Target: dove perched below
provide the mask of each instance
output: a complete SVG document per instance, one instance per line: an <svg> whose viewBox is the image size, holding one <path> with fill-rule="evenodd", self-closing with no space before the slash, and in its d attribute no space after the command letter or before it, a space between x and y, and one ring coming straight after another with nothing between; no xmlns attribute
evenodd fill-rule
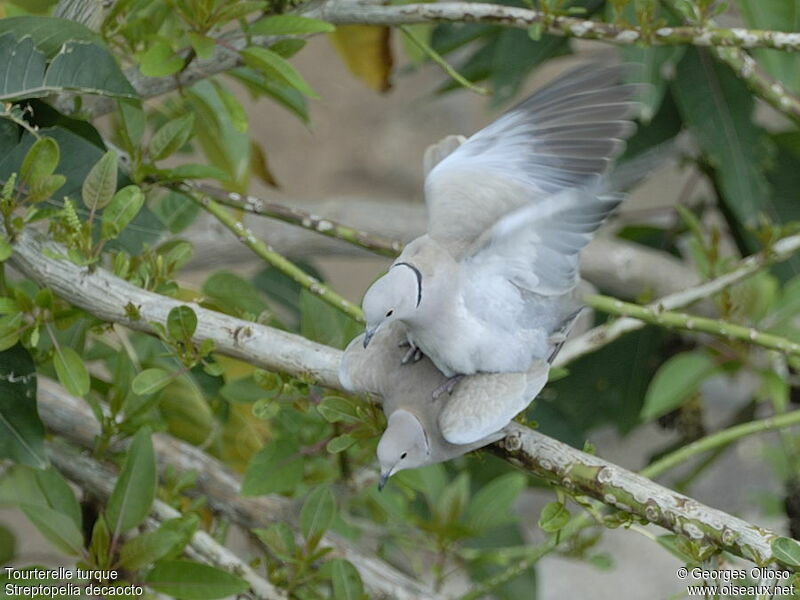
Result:
<svg viewBox="0 0 800 600"><path fill-rule="evenodd" d="M395 321L377 332L368 349L363 347L363 334L352 341L344 352L339 371L339 378L343 387L351 392L376 394L382 397L382 407L387 419L387 427L379 442L377 452L381 469L380 488L396 472L452 459L502 438L502 430L514 416L526 408L547 382L549 365L546 361L538 361L525 373L481 374L465 377L453 394L431 399L432 391L442 384L445 376L426 358L402 367L398 364L404 352L399 345L406 337L405 326Z"/></svg>
<svg viewBox="0 0 800 600"><path fill-rule="evenodd" d="M590 64L562 76L468 139L452 135L426 151L425 198L429 213L428 233L409 243L387 272L369 288L362 303L366 320L365 347L379 329L396 320L405 324L411 350L420 350L454 383L462 374L526 372L535 361L545 361L563 339L558 332L580 306L575 291L578 275L579 253L623 196L606 192L606 171L634 129L633 116L637 86L621 83L627 67Z"/></svg>

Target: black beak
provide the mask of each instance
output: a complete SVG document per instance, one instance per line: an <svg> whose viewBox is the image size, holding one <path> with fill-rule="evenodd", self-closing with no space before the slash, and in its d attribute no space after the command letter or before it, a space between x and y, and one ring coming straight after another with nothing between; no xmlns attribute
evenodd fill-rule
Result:
<svg viewBox="0 0 800 600"><path fill-rule="evenodd" d="M382 491L391 475L391 471L382 472L378 483L378 491Z"/></svg>
<svg viewBox="0 0 800 600"><path fill-rule="evenodd" d="M375 332L374 330L366 330L365 333L363 341L363 348L367 348L368 345L373 336L374 336Z"/></svg>

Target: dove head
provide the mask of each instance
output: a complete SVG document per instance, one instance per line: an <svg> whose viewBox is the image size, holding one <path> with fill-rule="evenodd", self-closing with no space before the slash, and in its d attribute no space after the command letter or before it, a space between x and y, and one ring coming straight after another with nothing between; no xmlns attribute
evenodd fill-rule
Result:
<svg viewBox="0 0 800 600"><path fill-rule="evenodd" d="M394 264L386 274L380 278L367 290L362 303L366 323L366 331L364 339L365 348L373 336L382 326L395 320L409 318L418 307L422 296L422 276L419 270L409 263L400 262Z"/></svg>
<svg viewBox="0 0 800 600"><path fill-rule="evenodd" d="M390 415L386 429L378 444L377 453L381 470L379 489L383 488L389 477L401 470L415 468L427 464L430 459L430 447L427 435L420 421L412 413L399 408Z"/></svg>

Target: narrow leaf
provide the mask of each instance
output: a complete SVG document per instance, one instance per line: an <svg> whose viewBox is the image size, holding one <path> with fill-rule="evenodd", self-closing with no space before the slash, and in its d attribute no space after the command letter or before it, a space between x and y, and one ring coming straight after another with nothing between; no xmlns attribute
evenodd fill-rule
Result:
<svg viewBox="0 0 800 600"><path fill-rule="evenodd" d="M169 122L162 126L154 135L149 144L149 151L153 160L160 160L174 153L187 143L192 134L194 123L194 113L188 113Z"/></svg>
<svg viewBox="0 0 800 600"><path fill-rule="evenodd" d="M140 429L134 437L128 450L124 464L106 508L106 516L114 538L140 524L148 514L155 496L156 484L156 463L150 433L147 429Z"/></svg>
<svg viewBox="0 0 800 600"><path fill-rule="evenodd" d="M713 360L703 352L687 352L673 356L660 367L653 378L647 391L641 413L641 418L646 421L655 419L681 406L688 397L695 392L701 382L716 371L716 366Z"/></svg>
<svg viewBox="0 0 800 600"><path fill-rule="evenodd" d="M86 207L92 210L103 208L113 199L117 184L117 164L118 158L115 150L110 150L92 167L83 183L82 190L82 198Z"/></svg>
<svg viewBox="0 0 800 600"><path fill-rule="evenodd" d="M90 391L90 379L88 371L82 359L78 353L70 347L61 345L56 347L53 359L56 372L59 380L68 392L76 396L84 396Z"/></svg>
<svg viewBox="0 0 800 600"><path fill-rule="evenodd" d="M307 96L318 99L318 95L302 77L292 65L276 53L270 50L256 46L252 46L242 51L242 56L246 64L261 71L269 78L277 79L293 87Z"/></svg>
<svg viewBox="0 0 800 600"><path fill-rule="evenodd" d="M180 600L213 600L230 596L235 596L246 591L249 587L248 583L239 577L212 566L184 560L160 561L147 575L144 580L147 585L154 590L174 597Z"/></svg>
<svg viewBox="0 0 800 600"><path fill-rule="evenodd" d="M301 510L300 517L300 524L301 530L310 548L315 547L324 534L329 528L335 518L337 509L335 500L329 487L324 485L316 488L309 494Z"/></svg>
<svg viewBox="0 0 800 600"><path fill-rule="evenodd" d="M250 30L251 34L260 35L281 35L327 33L332 32L336 29L333 25L322 20L286 14L268 16L257 21L250 25Z"/></svg>

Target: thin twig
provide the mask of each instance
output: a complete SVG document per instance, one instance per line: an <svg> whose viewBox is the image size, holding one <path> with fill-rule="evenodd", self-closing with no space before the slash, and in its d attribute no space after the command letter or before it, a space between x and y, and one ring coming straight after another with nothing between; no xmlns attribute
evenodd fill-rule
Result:
<svg viewBox="0 0 800 600"><path fill-rule="evenodd" d="M726 274L696 286L663 297L648 305L648 308L656 310L674 310L711 297L728 287L753 275L765 266L787 259L800 248L800 233L780 239L768 249L748 257L740 262L738 266ZM645 327L645 322L637 319L629 318L621 318L608 325L601 325L567 342L554 361L554 366L563 366L612 342L626 333Z"/></svg>
<svg viewBox="0 0 800 600"><path fill-rule="evenodd" d="M206 194L198 198L198 194L190 192L189 196L216 218L243 243L262 259L282 272L313 294L319 297L338 310L343 312L358 322L364 323L363 313L360 308L339 295L322 282L307 273L259 239L226 209Z"/></svg>
<svg viewBox="0 0 800 600"><path fill-rule="evenodd" d="M654 324L665 328L707 333L726 338L733 339L794 355L800 354L800 344L786 338L722 320L707 318L679 312L663 310L660 304L645 306L622 301L612 297L593 294L584 296L583 301L589 306L608 314L634 318L644 322Z"/></svg>
<svg viewBox="0 0 800 600"><path fill-rule="evenodd" d="M201 193L211 197L221 204L254 214L275 219L301 227L329 237L341 240L383 256L394 257L400 254L404 245L397 240L392 240L351 227L297 208L273 203L251 195L243 195L204 184L184 182L174 187L180 191L187 193Z"/></svg>
<svg viewBox="0 0 800 600"><path fill-rule="evenodd" d="M640 474L645 477L654 478L682 463L692 457L717 448L723 447L739 439L752 435L781 429L800 424L800 410L780 414L731 427L702 438L664 456L641 470Z"/></svg>
<svg viewBox="0 0 800 600"><path fill-rule="evenodd" d="M483 87L475 84L464 77L437 52L428 44L418 38L408 25L399 25L398 27L409 40L439 66L445 73L462 86L472 91L481 95L490 95L490 91Z"/></svg>

